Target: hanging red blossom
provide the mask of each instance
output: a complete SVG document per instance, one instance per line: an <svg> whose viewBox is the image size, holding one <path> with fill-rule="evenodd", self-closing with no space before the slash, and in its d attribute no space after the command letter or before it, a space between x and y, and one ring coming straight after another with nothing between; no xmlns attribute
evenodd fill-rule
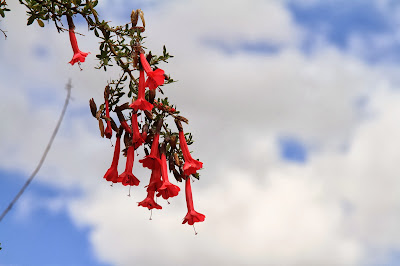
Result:
<svg viewBox="0 0 400 266"><path fill-rule="evenodd" d="M155 167L157 168L152 169L151 177L149 183L149 184L147 187L147 191L153 191L155 192L159 190L163 183L161 177L161 171L160 167ZM159 152L157 150L157 156L159 156Z"/></svg>
<svg viewBox="0 0 400 266"><path fill-rule="evenodd" d="M159 168L160 168L161 164L158 153L159 146L159 142L160 130L162 126L164 120L160 119L157 123L156 132L154 136L150 154L146 156L142 159L138 161L144 165L142 166L150 169Z"/></svg>
<svg viewBox="0 0 400 266"><path fill-rule="evenodd" d="M186 177L185 189L186 199L188 211L182 223L183 224L187 223L186 222L190 225L192 225L197 222L203 222L205 219L205 215L202 214L195 211L194 208L192 196L191 183L190 184L191 181L189 177Z"/></svg>
<svg viewBox="0 0 400 266"><path fill-rule="evenodd" d="M197 170L201 169L203 165L203 163L192 158L192 157L189 151L183 130L179 130L179 143L181 148L185 163L184 162L183 168L184 174L188 176L197 172Z"/></svg>
<svg viewBox="0 0 400 266"><path fill-rule="evenodd" d="M142 202L138 203L138 206L148 207L146 208L151 209L155 208L158 209L162 209L162 206L158 205L154 200L155 192L161 185L161 183L160 168L158 167L154 169L153 168L152 172L148 187L147 188L147 196Z"/></svg>
<svg viewBox="0 0 400 266"><path fill-rule="evenodd" d="M162 181L163 181L162 185L158 190L157 198L161 195L164 199L168 199L168 198L177 196L180 190L181 189L177 186L169 182L168 175L166 157L165 143L163 143L161 147L161 165Z"/></svg>
<svg viewBox="0 0 400 266"><path fill-rule="evenodd" d="M135 151L133 146L129 146L127 150L127 158L125 171L120 175L119 174L118 182L120 182L125 186L129 185L132 186L138 186L140 182L133 174L132 171L134 160L134 153Z"/></svg>
<svg viewBox="0 0 400 266"><path fill-rule="evenodd" d="M74 53L72 60L69 62L72 66L73 65L77 62L85 62L85 60L86 56L90 53L87 53L80 51L78 45L76 37L74 30L70 29L69 32L70 44L71 42L72 49Z"/></svg>
<svg viewBox="0 0 400 266"><path fill-rule="evenodd" d="M153 105L145 99L145 82L144 71L142 70L140 70L139 80L138 91L138 96L136 100L132 103L129 106L135 110L147 110L151 111L153 107Z"/></svg>
<svg viewBox="0 0 400 266"><path fill-rule="evenodd" d="M114 183L116 183L118 179L118 170L117 170L119 158L120 150L120 140L121 136L122 135L118 134L116 136L116 141L114 150L114 154L111 166L107 171L104 177L107 181L111 181Z"/></svg>
<svg viewBox="0 0 400 266"><path fill-rule="evenodd" d="M154 136L150 154L146 156L142 159L138 161L144 165L142 166L150 169L159 168L161 164L159 157L157 156L159 141L159 133L156 133Z"/></svg>
<svg viewBox="0 0 400 266"><path fill-rule="evenodd" d="M140 60L143 67L148 77L147 81L145 86L152 90L156 89L159 86L164 84L165 77L164 74L164 70L160 69L157 69L153 71L146 58L144 54L142 52L140 55Z"/></svg>
<svg viewBox="0 0 400 266"><path fill-rule="evenodd" d="M147 196L143 201L138 203L138 207L139 206L147 207L149 210L154 208L159 209L163 209L161 208L163 207L156 203L154 199L155 191L148 191Z"/></svg>

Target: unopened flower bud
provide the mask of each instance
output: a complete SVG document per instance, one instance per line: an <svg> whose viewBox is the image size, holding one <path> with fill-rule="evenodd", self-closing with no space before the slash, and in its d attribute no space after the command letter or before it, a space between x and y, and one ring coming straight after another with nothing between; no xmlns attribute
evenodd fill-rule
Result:
<svg viewBox="0 0 400 266"><path fill-rule="evenodd" d="M96 118L97 108L96 103L95 103L93 98L92 97L89 101L90 108L92 115L92 116Z"/></svg>
<svg viewBox="0 0 400 266"><path fill-rule="evenodd" d="M131 17L132 26L136 26L138 21L138 12L134 10L132 10Z"/></svg>
<svg viewBox="0 0 400 266"><path fill-rule="evenodd" d="M102 120L100 119L98 120L99 124L99 128L101 135L101 137L104 137L104 125Z"/></svg>
<svg viewBox="0 0 400 266"><path fill-rule="evenodd" d="M174 162L173 155L171 154L168 159L169 165L169 170L170 172L174 170L175 168L175 164Z"/></svg>
<svg viewBox="0 0 400 266"><path fill-rule="evenodd" d="M181 161L180 161L177 153L174 153L174 159L175 163L179 168L181 165Z"/></svg>
<svg viewBox="0 0 400 266"><path fill-rule="evenodd" d="M175 169L173 169L173 173L175 178L178 182L182 182L182 177L179 172Z"/></svg>
<svg viewBox="0 0 400 266"><path fill-rule="evenodd" d="M152 55L151 50L147 56L146 55L146 59L150 64L151 58L152 60Z"/></svg>
<svg viewBox="0 0 400 266"><path fill-rule="evenodd" d="M105 88L104 92L104 96L105 100L109 100L108 99L110 93L110 89L108 84Z"/></svg>
<svg viewBox="0 0 400 266"><path fill-rule="evenodd" d="M119 131L119 129L116 124L112 118L110 118L110 123L113 130L117 132Z"/></svg>
<svg viewBox="0 0 400 266"><path fill-rule="evenodd" d="M180 120L178 121L182 121L187 124L188 124L188 119L182 116L178 116L180 115L176 116L176 119Z"/></svg>
<svg viewBox="0 0 400 266"><path fill-rule="evenodd" d="M177 139L176 135L171 135L173 136L170 136L169 142L170 146L174 149L176 148L177 140Z"/></svg>
<svg viewBox="0 0 400 266"><path fill-rule="evenodd" d="M179 131L183 131L183 128L181 123L180 120L176 119L175 118L175 123Z"/></svg>
<svg viewBox="0 0 400 266"><path fill-rule="evenodd" d="M160 132L161 128L163 124L163 120L161 117L157 122L156 127L156 131L157 133Z"/></svg>
<svg viewBox="0 0 400 266"><path fill-rule="evenodd" d="M149 102L153 104L156 94L156 90L149 90Z"/></svg>

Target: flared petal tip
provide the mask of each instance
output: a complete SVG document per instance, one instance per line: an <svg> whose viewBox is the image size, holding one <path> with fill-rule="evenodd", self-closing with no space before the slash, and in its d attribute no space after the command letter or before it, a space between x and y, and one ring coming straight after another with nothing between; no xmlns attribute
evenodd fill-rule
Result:
<svg viewBox="0 0 400 266"><path fill-rule="evenodd" d="M138 203L138 206L146 207L150 210L155 208L156 209L162 209L162 206L158 205L152 198L147 198L141 202Z"/></svg>
<svg viewBox="0 0 400 266"><path fill-rule="evenodd" d="M118 179L118 172L116 168L112 167L108 169L104 176L104 180L105 179L108 181L112 181Z"/></svg>
<svg viewBox="0 0 400 266"><path fill-rule="evenodd" d="M121 183L125 186L138 186L140 182L140 180L139 180L131 173L124 172L124 173L120 175L121 179Z"/></svg>
<svg viewBox="0 0 400 266"><path fill-rule="evenodd" d="M138 161L144 165L142 166L148 168L152 170L156 168L161 167L161 163L160 159L151 155L149 155L144 158Z"/></svg>
<svg viewBox="0 0 400 266"><path fill-rule="evenodd" d="M180 188L177 186L173 184L169 183L165 184L163 184L158 190L158 192L157 197L161 196L165 199L171 198L176 196L179 194Z"/></svg>
<svg viewBox="0 0 400 266"><path fill-rule="evenodd" d="M183 170L185 175L189 175L194 174L203 167L203 163L194 159L184 163Z"/></svg>
<svg viewBox="0 0 400 266"><path fill-rule="evenodd" d="M183 221L182 224L185 224L186 222L190 225L192 225L197 222L203 222L205 219L205 215L202 214L195 211L190 211L192 212L188 212Z"/></svg>
<svg viewBox="0 0 400 266"><path fill-rule="evenodd" d="M73 65L77 62L85 62L85 59L88 54L89 54L91 53L87 53L79 51L80 52L75 53L72 59L69 63L72 65Z"/></svg>
<svg viewBox="0 0 400 266"><path fill-rule="evenodd" d="M146 110L151 111L153 109L153 105L151 103L144 99L137 99L132 104L131 102L130 107L135 110Z"/></svg>
<svg viewBox="0 0 400 266"><path fill-rule="evenodd" d="M164 70L161 69L157 69L149 73L148 74L148 78L145 85L147 87L151 90L153 90L157 88L159 86L164 84L165 78L164 74Z"/></svg>

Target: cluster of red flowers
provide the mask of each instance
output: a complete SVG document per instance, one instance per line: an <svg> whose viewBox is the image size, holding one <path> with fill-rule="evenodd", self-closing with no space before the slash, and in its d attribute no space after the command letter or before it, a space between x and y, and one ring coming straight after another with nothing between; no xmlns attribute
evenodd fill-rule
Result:
<svg viewBox="0 0 400 266"><path fill-rule="evenodd" d="M176 109L159 101L154 101L156 89L164 83L166 77L163 70L158 68L153 70L141 48L139 58L139 79L137 89L137 98L129 105L115 106L114 110L120 123L119 129L110 116L110 103L116 104L110 96L110 87L107 86L104 94L105 104L98 112L93 99L90 100L90 105L93 116L98 119L102 135L111 140L113 131L117 132L112 163L103 178L113 183L120 183L125 186L138 186L141 182L132 172L136 150L145 143L152 146L150 154L145 147L146 156L139 161L143 166L152 170L147 187L147 197L137 205L150 209L163 209L155 200L155 197L161 197L167 200L179 194L180 188L169 181L167 165L167 154L169 163L169 171L173 173L177 181L185 180L185 192L188 211L182 222L191 225L197 222L201 222L205 219L204 215L195 211L193 204L190 175L196 176L198 170L202 168L203 163L192 158L180 120L186 122L185 118L176 115ZM71 44L74 54L73 59L68 63L84 62L88 53L81 52L78 47L72 20L68 19L70 28L69 33ZM164 125L164 118L167 114L174 117L179 133L173 133L167 130L162 135L161 130ZM123 151L126 156L126 164L124 173L118 174L118 166L121 149L121 137L125 131L124 142L126 148ZM142 125L138 123L138 115L144 113L152 125L151 129L149 124ZM126 120L122 111L131 108L130 126ZM146 87L150 88L147 101L146 96ZM107 126L104 130L102 119L106 121ZM180 151L177 146L177 138L179 138ZM164 136L161 144L160 135ZM157 115L153 120L153 113ZM105 111L105 116L100 115ZM146 81L145 74L148 76Z"/></svg>
<svg viewBox="0 0 400 266"><path fill-rule="evenodd" d="M193 159L190 153L183 129L179 119L174 119L178 129L179 146L181 151L183 161L178 158L177 136L173 134L170 135L164 134L164 141L160 144L160 135L163 124L163 115L153 121L153 132L149 132L149 126L141 126L142 132L140 132L138 120L138 112L152 111L155 107L168 113L175 112L175 109L156 101L150 102L145 99L145 88L147 87L151 90L155 90L159 86L164 84L164 72L161 68L153 71L143 53L140 53L140 66L141 64L139 79L137 98L129 106L125 106L125 109L133 109L130 121L132 125L128 125L118 105L114 110L117 114L121 126L118 128L110 117L109 111L109 93L107 87L105 93L105 118L107 126L103 134L108 138L112 138L112 128L117 132L113 158L111 166L104 175L105 179L113 183L120 183L125 186L138 186L140 181L132 172L135 154L135 150L145 143L151 144L151 151L144 158L138 161L143 165L143 167L151 169L151 176L147 188L147 197L137 205L150 209L162 209L162 206L156 203L155 198L160 196L166 200L179 194L180 188L169 181L167 165L167 152L169 155L169 170L174 173L175 178L179 181L185 180L185 190L188 213L184 218L183 222L192 225L196 222L201 222L205 219L204 215L195 211L193 205L190 175L195 175L198 170L202 168L202 162ZM125 143L126 164L125 171L119 175L117 169L120 155L121 137L125 130L124 144ZM179 172L175 169L175 165L179 167ZM145 78L145 72L147 75L147 81Z"/></svg>

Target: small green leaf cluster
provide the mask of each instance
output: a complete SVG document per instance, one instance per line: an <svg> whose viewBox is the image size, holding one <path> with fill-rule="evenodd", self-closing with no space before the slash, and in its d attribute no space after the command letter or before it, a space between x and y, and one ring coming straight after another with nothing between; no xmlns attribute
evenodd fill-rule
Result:
<svg viewBox="0 0 400 266"><path fill-rule="evenodd" d="M11 10L7 8L7 4L5 0L0 0L0 15L3 19L5 16L5 12L6 12Z"/></svg>

